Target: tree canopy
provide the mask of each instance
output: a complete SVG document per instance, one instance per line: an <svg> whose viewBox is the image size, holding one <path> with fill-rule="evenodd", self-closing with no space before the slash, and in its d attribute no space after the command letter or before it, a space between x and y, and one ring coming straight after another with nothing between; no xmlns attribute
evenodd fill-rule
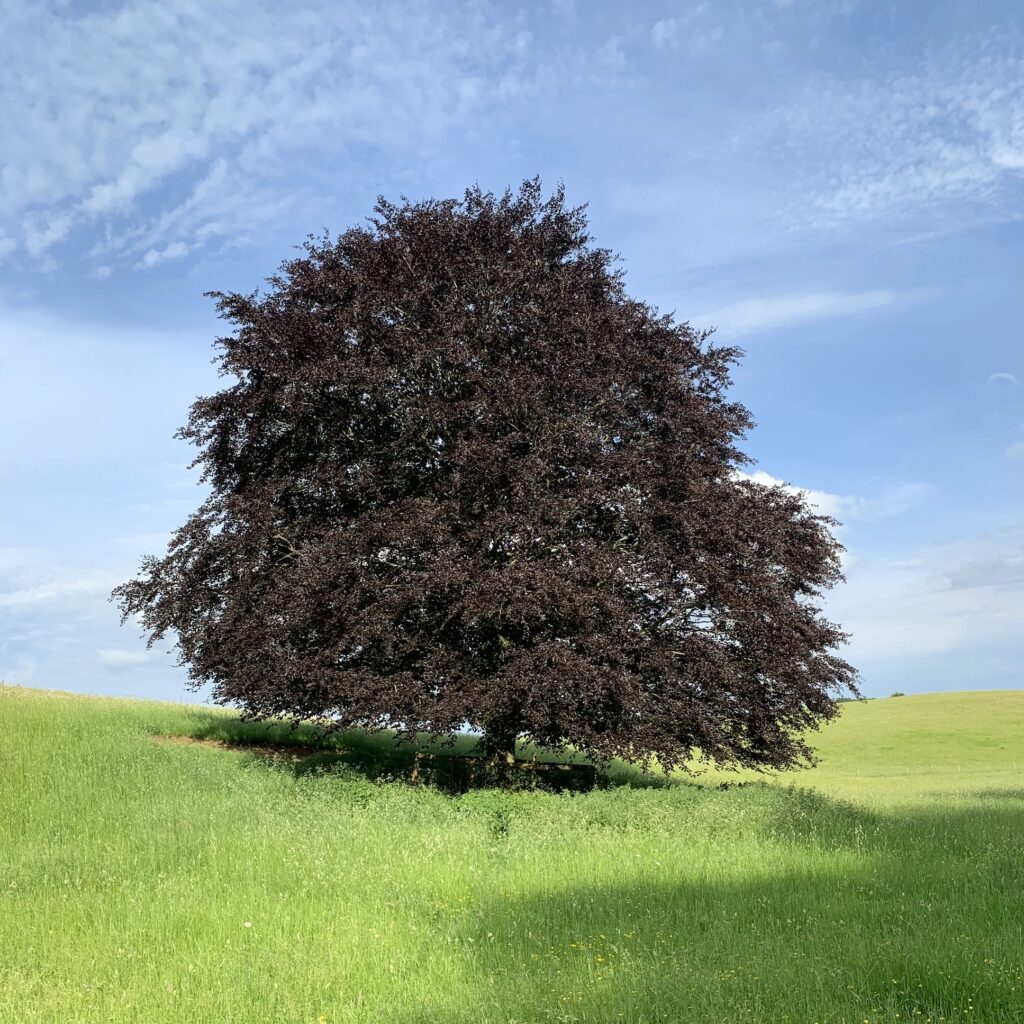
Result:
<svg viewBox="0 0 1024 1024"><path fill-rule="evenodd" d="M491 750L507 752L518 734L552 746L571 744L599 757L656 758L665 766L680 765L697 751L736 765L788 767L808 755L803 731L836 714L836 697L855 682L854 670L835 653L845 634L821 615L820 596L842 577L832 526L797 492L748 480L739 444L752 421L747 409L726 396L738 351L628 295L615 257L590 242L584 209L569 207L561 188L546 199L536 179L498 196L470 188L461 200L380 202L366 225L307 242L300 256L284 263L263 293L211 293L233 330L217 342L226 387L195 402L180 436L195 444L209 497L175 534L164 557L146 559L138 577L114 591L126 618L137 614L152 641L173 634L192 682L249 714L441 734L469 725L483 730Z"/></svg>

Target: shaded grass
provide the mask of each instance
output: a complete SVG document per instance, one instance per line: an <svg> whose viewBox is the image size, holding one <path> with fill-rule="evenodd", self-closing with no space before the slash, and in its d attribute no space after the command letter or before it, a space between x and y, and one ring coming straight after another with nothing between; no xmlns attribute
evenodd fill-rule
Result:
<svg viewBox="0 0 1024 1024"><path fill-rule="evenodd" d="M218 710L199 708L190 710L183 735L196 740L217 743L272 758L277 747L282 754L301 751L302 757L291 756L296 774L328 771L337 768L346 768L374 781L407 780L412 772L417 752L456 758L478 756L479 738L468 733L458 734L442 739L426 736L407 739L387 730L370 733L359 730L332 732L307 724L295 724L283 721L245 721L234 715ZM600 766L599 784L656 789L672 783L662 775L649 773L636 766L618 762ZM553 752L521 739L517 744L517 757L522 762L591 764L586 757L574 752Z"/></svg>
<svg viewBox="0 0 1024 1024"><path fill-rule="evenodd" d="M648 790L612 789L574 796L476 791L454 799L426 788L371 781L361 762L307 773L239 751L153 743L152 736L208 730L206 739L266 741L269 735L216 712L143 702L109 701L0 688L0 1022L331 1022L724 1021L1020 1021L1024 1004L1024 860L1024 777L1014 766L1024 738L1024 695L956 695L854 705L821 735L822 764L788 784L670 785ZM933 770L928 753L934 742L961 755L960 766ZM887 760L873 751L896 737L890 774L858 779L858 772L887 769ZM901 708L917 700L923 725L915 734ZM981 732L994 742L979 756L970 738Z"/></svg>

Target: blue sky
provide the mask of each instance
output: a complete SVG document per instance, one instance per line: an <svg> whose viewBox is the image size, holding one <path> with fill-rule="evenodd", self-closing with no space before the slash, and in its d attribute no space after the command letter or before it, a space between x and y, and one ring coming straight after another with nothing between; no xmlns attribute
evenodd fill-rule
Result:
<svg viewBox="0 0 1024 1024"><path fill-rule="evenodd" d="M828 601L828 612L854 634L848 656L861 669L866 694L1024 686L1020 665L1024 632L1024 224L1024 19L1017 3L726 0L703 2L386 3L144 0L93 4L0 2L0 109L0 484L0 679L27 685L176 699L185 696L183 672L163 648L148 653L136 627L122 627L107 595L199 502L188 448L172 438L193 398L217 386L210 343L220 330L205 289L254 289L309 232L340 230L368 215L376 195L457 195L472 182L496 190L536 174L588 205L595 240L621 254L631 292L746 348L734 389L759 421L746 444L759 472L799 487L843 522L848 581Z"/></svg>

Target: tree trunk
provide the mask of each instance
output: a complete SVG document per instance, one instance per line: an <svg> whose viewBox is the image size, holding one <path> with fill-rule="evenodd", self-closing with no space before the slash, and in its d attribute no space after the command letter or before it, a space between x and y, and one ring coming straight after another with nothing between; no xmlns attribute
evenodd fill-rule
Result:
<svg viewBox="0 0 1024 1024"><path fill-rule="evenodd" d="M507 722L492 721L485 724L484 731L480 746L481 753L485 757L511 764L515 763L516 739L519 731L516 726Z"/></svg>

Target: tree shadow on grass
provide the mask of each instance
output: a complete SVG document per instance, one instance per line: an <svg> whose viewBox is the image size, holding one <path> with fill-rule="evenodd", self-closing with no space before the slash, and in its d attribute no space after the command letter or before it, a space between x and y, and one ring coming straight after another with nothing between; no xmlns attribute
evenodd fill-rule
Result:
<svg viewBox="0 0 1024 1024"><path fill-rule="evenodd" d="M415 769L417 753L442 757L463 758L475 756L479 738L467 732L444 738L421 737L415 740L399 737L392 731L367 732L360 730L329 732L308 724L293 725L285 721L247 721L220 712L190 711L187 731L184 736L173 737L251 754L255 758L278 769L285 766L297 776L331 773L354 773L372 781L408 780ZM620 761L598 767L595 781L600 787L667 788L677 784L676 780L652 774L636 766ZM532 759L540 764L588 765L592 763L580 754L553 752L521 740L517 752L521 761L528 762ZM439 781L436 788L452 790L452 786ZM491 788L486 780L473 788Z"/></svg>
<svg viewBox="0 0 1024 1024"><path fill-rule="evenodd" d="M358 730L331 732L306 724L295 726L285 721L249 721L216 712L193 711L189 715L184 736L173 737L252 755L258 761L276 769L285 767L298 776L332 772L355 773L372 780L406 778L412 770L417 752L441 750L441 743L414 742L396 737L392 731L370 733ZM456 737L448 749L454 752L468 751L473 745L471 737Z"/></svg>
<svg viewBox="0 0 1024 1024"><path fill-rule="evenodd" d="M674 1024L775 1020L837 1022L975 1021L984 1024L1008 1024L1024 1019L1024 860L1020 856L1024 811L1004 805L875 814L795 791L777 791L763 833L774 838L768 848L750 845L751 864L720 872L709 859L678 863L679 879L667 882L655 867L624 861L612 881L569 884L510 898L496 895L450 924L443 949L459 951L461 978L474 994L447 1005L442 992L418 1014L401 1018L408 1024L481 1021L670 1022ZM507 833L508 844L530 842L524 828ZM713 794L726 804L734 803L731 794ZM748 793L732 809L742 812Z"/></svg>

